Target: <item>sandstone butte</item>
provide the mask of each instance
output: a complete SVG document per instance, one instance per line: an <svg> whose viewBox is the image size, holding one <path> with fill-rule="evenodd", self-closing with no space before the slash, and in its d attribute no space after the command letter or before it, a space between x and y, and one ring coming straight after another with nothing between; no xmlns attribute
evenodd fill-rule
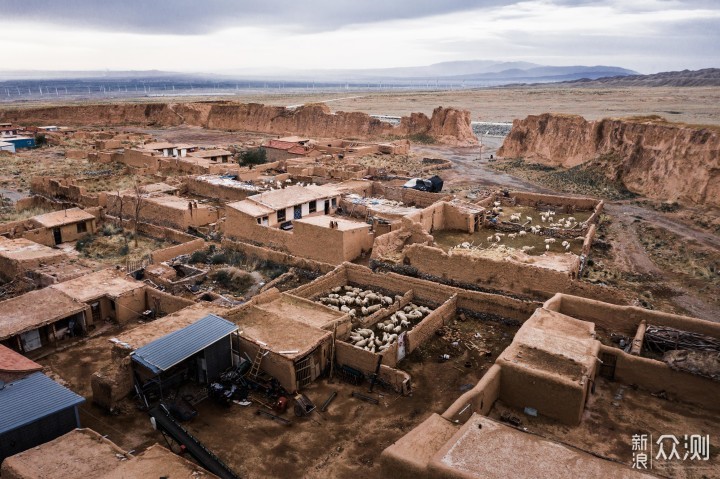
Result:
<svg viewBox="0 0 720 479"><path fill-rule="evenodd" d="M439 143L456 146L473 146L479 143L472 131L469 111L439 107L434 110L430 119L424 113L414 113L401 119L400 124L395 126L360 112L332 112L326 104L308 104L295 109L251 103L247 104L232 102L193 102L195 103L109 104L57 106L0 110L0 121L9 121L21 124L57 124L71 126L94 126L148 125L165 126L190 125L214 129L245 131L283 135L303 135L322 138L339 138L363 140L378 140L411 137L415 135L428 135Z"/></svg>
<svg viewBox="0 0 720 479"><path fill-rule="evenodd" d="M720 206L720 135L717 129L668 123L656 117L589 121L580 116L555 114L542 114L515 121L497 156L509 158L523 158L528 161L551 166L568 168L593 161L603 168L608 178L622 181L630 191L655 199L707 206Z"/></svg>

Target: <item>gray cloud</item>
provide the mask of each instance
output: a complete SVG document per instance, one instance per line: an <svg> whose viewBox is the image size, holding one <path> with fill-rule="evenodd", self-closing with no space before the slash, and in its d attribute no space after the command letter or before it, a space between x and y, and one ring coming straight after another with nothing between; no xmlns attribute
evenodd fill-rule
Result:
<svg viewBox="0 0 720 479"><path fill-rule="evenodd" d="M185 34L203 34L234 25L275 25L304 30L335 30L351 24L373 23L387 20L417 18L446 13L512 4L519 0L487 0L483 1L453 0L285 0L134 0L112 1L88 0L28 0L21 2L10 0L0 0L1 17L6 20L40 21L73 26L82 29L100 29L148 34L158 33Z"/></svg>
<svg viewBox="0 0 720 479"><path fill-rule="evenodd" d="M523 0L259 0L27 0L20 2L13 0L0 0L0 18L7 20L42 21L84 29L97 29L148 34L171 34L190 35L203 34L234 25L275 25L298 30L328 31L338 29L348 25L379 22L389 20L419 18L438 14L485 9L516 4ZM553 0L552 4L565 6L611 4L622 10L644 10L645 6L636 7L630 2L614 2L610 0ZM686 6L716 8L716 0L681 0ZM677 0L667 0L669 6L677 5Z"/></svg>

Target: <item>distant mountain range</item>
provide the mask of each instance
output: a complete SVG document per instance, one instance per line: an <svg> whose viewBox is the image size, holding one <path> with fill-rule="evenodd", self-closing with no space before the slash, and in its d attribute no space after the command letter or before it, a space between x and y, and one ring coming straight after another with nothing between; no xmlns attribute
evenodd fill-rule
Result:
<svg viewBox="0 0 720 479"><path fill-rule="evenodd" d="M601 86L624 87L655 87L668 86L677 87L720 86L720 68L709 68L694 71L688 70L666 72L644 75L612 76L594 79L581 79L562 83L564 84L582 86Z"/></svg>
<svg viewBox="0 0 720 479"><path fill-rule="evenodd" d="M424 66L377 69L287 70L262 71L257 69L203 73L183 73L154 70L140 71L0 71L0 100L63 93L67 95L123 93L162 94L187 90L193 94L242 89L376 89L398 88L413 89L445 89L537 85L632 87L675 86L720 86L720 68L711 68L693 71L686 70L643 75L628 69L611 66L549 66L526 62L502 62L477 60L447 62Z"/></svg>
<svg viewBox="0 0 720 479"><path fill-rule="evenodd" d="M526 62L504 62L475 60L446 62L424 66L375 69L276 70L262 70L254 69L207 73L181 73L152 70L144 71L0 71L0 81L25 80L54 80L71 79L118 80L161 79L225 81L245 80L346 82L401 83L406 84L416 82L431 86L435 83L454 83L469 86L494 86L512 83L527 83L550 82L585 79L594 79L611 76L637 75L634 71L618 67L608 66L549 66Z"/></svg>

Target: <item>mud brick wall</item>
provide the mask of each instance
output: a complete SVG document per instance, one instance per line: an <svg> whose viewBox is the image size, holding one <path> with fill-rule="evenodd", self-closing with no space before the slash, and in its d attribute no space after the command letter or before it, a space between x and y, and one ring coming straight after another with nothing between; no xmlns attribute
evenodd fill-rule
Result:
<svg viewBox="0 0 720 479"><path fill-rule="evenodd" d="M141 223L138 227L138 231L148 236L159 239L171 241L175 243L184 243L196 240L197 237L172 228L145 223ZM130 223L130 221L125 220L126 225Z"/></svg>
<svg viewBox="0 0 720 479"><path fill-rule="evenodd" d="M288 253L246 243L223 239L222 246L228 249L240 252L250 257L268 261L275 263L312 271L318 271L322 273L326 273L333 270L335 266L331 264L297 257Z"/></svg>
<svg viewBox="0 0 720 479"><path fill-rule="evenodd" d="M347 272L350 282L371 286L403 295L412 289L415 302L428 303L432 306L442 304L453 294L438 285L430 282L422 281L415 281L411 278L394 274L375 274L369 269L358 265L348 264L348 268Z"/></svg>
<svg viewBox="0 0 720 479"><path fill-rule="evenodd" d="M539 302L519 300L511 297L475 291L463 290L458 290L458 295L457 308L461 310L465 310L477 313L485 313L521 322L523 322L530 317L536 308L540 306Z"/></svg>
<svg viewBox="0 0 720 479"><path fill-rule="evenodd" d="M260 365L260 369L279 381L283 388L290 392L295 391L296 387L295 369L293 361L277 354L270 352L262 358ZM256 354L261 349L259 345L242 337L238 337L235 348L240 352L241 357L246 359L249 357L251 362L254 361Z"/></svg>
<svg viewBox="0 0 720 479"><path fill-rule="evenodd" d="M131 359L127 356L114 362L92 375L91 380L92 398L94 403L107 410L113 410L116 405L133 391L133 378L130 363Z"/></svg>
<svg viewBox="0 0 720 479"><path fill-rule="evenodd" d="M309 283L292 290L293 295L310 299L315 299L322 294L328 292L333 288L339 286L343 286L348 283L347 268L344 263L325 275Z"/></svg>
<svg viewBox="0 0 720 479"><path fill-rule="evenodd" d="M337 340L335 343L335 356L337 364L346 365L367 373L374 373L376 368L379 355L356 347L346 342ZM382 364L393 368L397 362L397 353L395 349L394 353L389 353L383 354Z"/></svg>
<svg viewBox="0 0 720 479"><path fill-rule="evenodd" d="M720 323L702 320L690 317L649 310L633 306L624 306L605 303L591 299L563 294L558 294L544 304L546 308L581 320L593 322L598 326L608 330L634 336L637 328L641 321L645 320L648 325L664 326L720 338Z"/></svg>
<svg viewBox="0 0 720 479"><path fill-rule="evenodd" d="M430 338L434 336L435 332L440 328L455 315L457 307L457 294L454 294L451 298L433 311L412 329L407 334L407 339L406 352L409 354L423 344Z"/></svg>
<svg viewBox="0 0 720 479"><path fill-rule="evenodd" d="M595 210L600 201L591 198L575 197L570 196L550 195L517 191L510 191L510 197L516 199L516 204L534 206L538 204L551 205L559 207L568 207L572 209L568 212L580 210Z"/></svg>
<svg viewBox="0 0 720 479"><path fill-rule="evenodd" d="M118 323L122 324L140 317L147 308L146 295L146 290L150 288L146 286L146 287L136 289L115 298L115 319Z"/></svg>
<svg viewBox="0 0 720 479"><path fill-rule="evenodd" d="M600 352L614 355L616 359L615 374L615 381L630 385L635 385L652 393L663 391L668 395L669 399L695 404L713 411L720 411L720 382L699 376L671 369L668 365L662 362L625 353L617 348L602 346Z"/></svg>
<svg viewBox="0 0 720 479"><path fill-rule="evenodd" d="M130 167L141 168L146 169L154 173L158 171L159 165L160 157L153 156L137 150L129 149L121 153L113 154L113 160L124 164Z"/></svg>
<svg viewBox="0 0 720 479"><path fill-rule="evenodd" d="M386 291L394 294L407 295L402 301L401 306L409 298L415 302L435 307L444 303L454 295L457 295L457 308L480 313L487 313L522 322L526 320L541 303L533 301L522 300L506 296L476 291L472 291L393 273L374 273L366 267L350 263L345 263L335 268L332 272L296 289L290 292L294 295L307 298L314 298L336 286L342 286L350 283Z"/></svg>
<svg viewBox="0 0 720 479"><path fill-rule="evenodd" d="M156 289L148 287L146 290L146 297L147 307L154 310L159 304L159 312L166 314L173 313L191 305L196 304L191 300L177 296L156 290Z"/></svg>
<svg viewBox="0 0 720 479"><path fill-rule="evenodd" d="M278 228L258 225L254 218L249 217L229 208L227 212L227 218L224 224L224 230L227 236L231 238L245 239L289 254L327 263L339 264L346 260L351 260L360 255L362 251L368 251L372 249L374 237L368 228L349 230L332 229L300 222L296 222L292 231L285 231Z"/></svg>
<svg viewBox="0 0 720 479"><path fill-rule="evenodd" d="M375 196L383 197L390 200L399 201L407 205L415 206L420 208L424 208L443 200L449 200L453 196L443 193L434 193L421 191L410 188L397 187L384 185L378 182L373 182L371 192L371 196Z"/></svg>
<svg viewBox="0 0 720 479"><path fill-rule="evenodd" d="M205 241L199 237L188 242L154 251L151 254L152 263L158 263L169 260L177 256L194 252L201 249L205 248Z"/></svg>
<svg viewBox="0 0 720 479"><path fill-rule="evenodd" d="M423 273L442 278L480 286L489 289L500 289L534 297L548 298L559 291L565 291L569 288L572 278L569 274L544 268L540 268L530 265L518 264L508 261L496 261L488 258L474 257L463 255L447 255L442 249L416 244L407 247L404 253L411 266Z"/></svg>
<svg viewBox="0 0 720 479"><path fill-rule="evenodd" d="M381 365L379 376L381 380L382 380L391 386L397 392L407 396L411 391L411 376L405 372L385 365Z"/></svg>
<svg viewBox="0 0 720 479"><path fill-rule="evenodd" d="M49 246L54 246L55 244L53 233L52 229L48 228L40 228L36 229L32 229L24 231L20 236L26 239L42 244Z"/></svg>
<svg viewBox="0 0 720 479"><path fill-rule="evenodd" d="M593 213L590 217L586 222L586 224L596 224L599 220L600 215L601 215L604 208L604 201L600 201L595 208Z"/></svg>
<svg viewBox="0 0 720 479"><path fill-rule="evenodd" d="M217 185L190 177L183 179L188 192L195 195L211 198L216 198L227 201L237 201L245 199L249 196L257 194L257 191L247 190L239 188L235 188L221 184Z"/></svg>
<svg viewBox="0 0 720 479"><path fill-rule="evenodd" d="M442 204L442 222L441 226L436 226L435 229L458 230L472 232L474 231L474 224L475 214L473 213L466 212L450 203L444 202Z"/></svg>
<svg viewBox="0 0 720 479"><path fill-rule="evenodd" d="M588 256L590 253L592 245L592 242L596 233L597 227L595 224L591 224L591 225L588 229L587 233L584 240L581 252L582 255Z"/></svg>
<svg viewBox="0 0 720 479"><path fill-rule="evenodd" d="M453 422L458 422L463 423L469 419L473 413L487 415L500 394L501 368L498 364L493 364L488 370L477 384L473 388L462 395L442 414L442 417Z"/></svg>

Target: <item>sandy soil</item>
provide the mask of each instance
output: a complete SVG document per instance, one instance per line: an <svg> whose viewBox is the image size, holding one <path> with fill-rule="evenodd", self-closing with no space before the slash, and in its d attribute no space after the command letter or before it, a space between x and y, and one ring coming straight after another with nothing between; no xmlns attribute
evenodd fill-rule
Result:
<svg viewBox="0 0 720 479"><path fill-rule="evenodd" d="M464 108L470 110L472 119L478 121L510 121L532 114L555 112L578 114L590 119L655 114L667 117L671 120L700 124L720 124L720 87L652 88L614 88L600 87L586 88L579 86L555 85L468 90L432 91L346 92L306 94L273 92L216 96L144 98L126 101L146 103L151 102L218 100L261 103L270 105L291 106L313 102L327 102L332 111L359 111L371 114L406 115L412 112L422 112L429 115L437 106ZM51 102L26 102L6 105L15 107L32 107L55 104ZM107 103L98 100L91 103Z"/></svg>

